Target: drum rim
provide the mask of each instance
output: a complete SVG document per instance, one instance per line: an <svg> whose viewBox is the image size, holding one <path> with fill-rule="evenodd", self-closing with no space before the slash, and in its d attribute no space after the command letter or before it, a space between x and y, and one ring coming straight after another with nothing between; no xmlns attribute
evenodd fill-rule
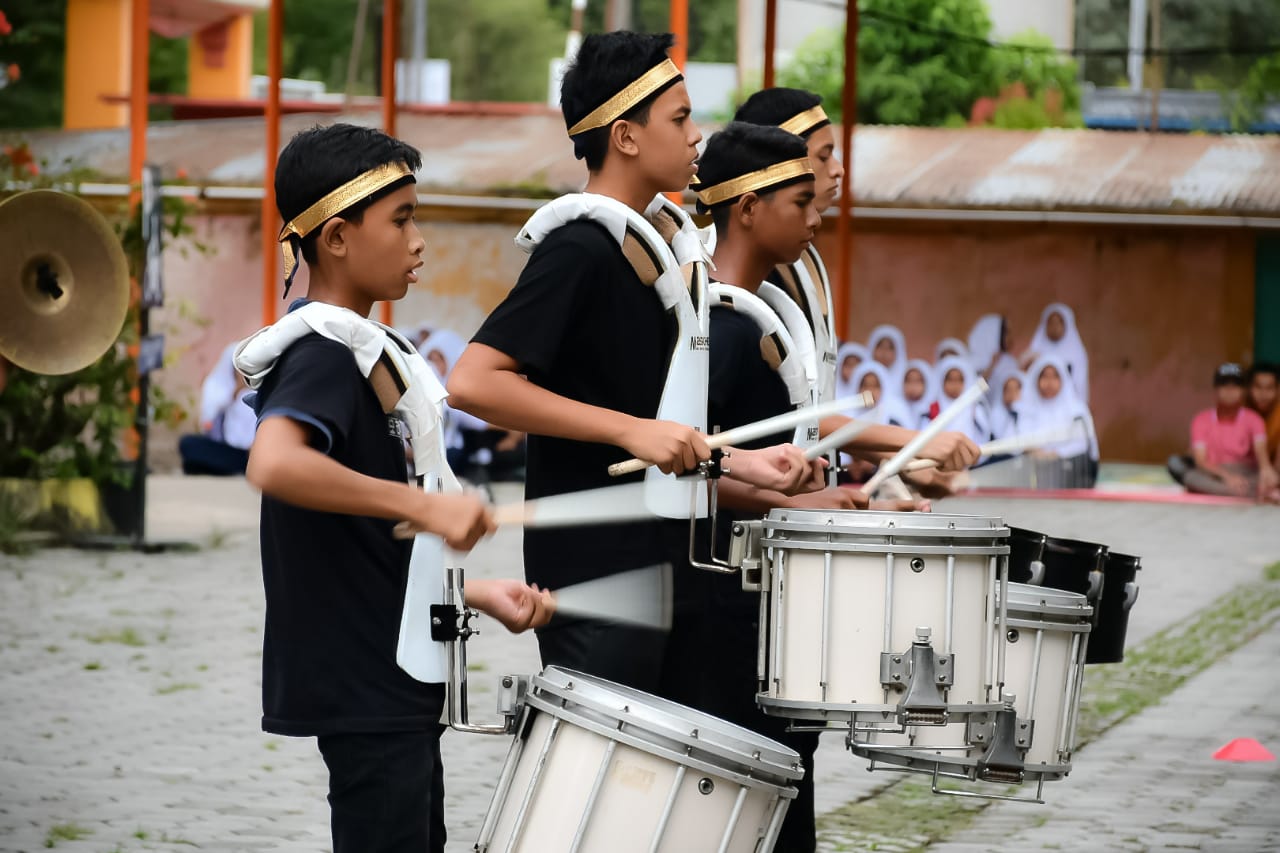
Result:
<svg viewBox="0 0 1280 853"><path fill-rule="evenodd" d="M792 748L758 733L671 700L583 672L550 665L532 678L524 701L531 707L567 721L607 738L614 739L653 754L748 785L785 789L803 776L800 754ZM590 695L578 685L589 684L589 689L609 693L622 702L623 710L609 705L601 697ZM697 716L690 721L672 712L669 707ZM699 756L733 762L730 767ZM641 733L661 739L657 742L641 737ZM603 724L596 715L608 718L612 725ZM551 680L559 674L567 684ZM672 720L684 723L683 727L672 726ZM648 710L648 714L639 713L637 709ZM671 749L673 742L682 748Z"/></svg>
<svg viewBox="0 0 1280 853"><path fill-rule="evenodd" d="M891 764L898 764L883 757L887 755L915 759L923 763L958 766L976 770L979 759L966 757L942 761L936 760L948 757L931 752L926 752L914 747L902 747L867 744L855 741L849 745L851 752L860 757L872 760L883 760ZM1071 762L1055 765L1040 763L1027 764L1024 759L1023 770L1025 775L1045 775L1046 779L1059 779L1068 775L1072 767ZM875 755L864 754L875 751Z"/></svg>
<svg viewBox="0 0 1280 853"><path fill-rule="evenodd" d="M810 710L815 714L823 712L853 712L857 714L894 714L900 709L901 705L881 705L823 702L781 698L767 692L758 692L756 698L757 704L763 707L790 709L799 711ZM956 704L948 705L948 713L955 715L962 715L997 712L1005 706L999 702L990 703ZM818 716L806 717L782 714L770 714L770 716L785 716L797 719L814 720L827 720Z"/></svg>
<svg viewBox="0 0 1280 853"><path fill-rule="evenodd" d="M934 535L955 538L970 536L986 536L992 538L1007 538L1009 529L1001 517L942 513L905 513L875 510L837 510L774 508L764 517L765 530L780 527L794 530L798 526L814 526L827 530L849 527L870 531L910 530L924 536ZM854 523L840 526L827 522L814 523L816 518L827 519L843 519ZM897 525L874 525L875 520L897 522ZM941 527L937 525L950 521L952 527ZM995 522L984 527L980 521ZM969 522L963 526L955 526L957 522Z"/></svg>

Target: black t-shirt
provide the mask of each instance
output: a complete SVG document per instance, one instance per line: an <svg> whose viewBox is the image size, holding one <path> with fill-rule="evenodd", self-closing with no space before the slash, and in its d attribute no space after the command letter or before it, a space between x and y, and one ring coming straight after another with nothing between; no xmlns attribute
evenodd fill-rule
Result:
<svg viewBox="0 0 1280 853"><path fill-rule="evenodd" d="M560 396L638 417L653 418L657 413L677 326L652 288L643 284L606 229L592 221L580 219L554 230L535 250L508 297L492 312L472 340L498 350L515 360L530 381ZM527 580L553 589L584 580L668 560L659 521L623 524L524 531L524 555ZM606 467L631 455L615 446L530 434L527 447L526 495L528 499L637 481L643 474L611 479Z"/></svg>
<svg viewBox="0 0 1280 853"><path fill-rule="evenodd" d="M393 521L303 509L263 495L261 511L261 549L267 608L263 656L263 729L274 733L294 736L423 730L439 723L444 701L443 684L420 684L397 666L395 659L411 543L392 538ZM310 427L313 446L347 468L381 479L403 482L408 478L399 421L386 415L347 347L314 334L295 342L281 357L258 391L255 406L260 418L284 415Z"/></svg>
<svg viewBox="0 0 1280 853"><path fill-rule="evenodd" d="M786 385L780 376L765 360L760 350L761 330L750 316L713 302L710 317L710 376L708 394L708 424L725 431L794 410ZM711 582L713 606L733 613L740 619L754 622L758 615L758 593L745 593L737 576L714 576ZM717 517L716 537L718 556L726 555L732 522L744 518L759 518L759 513L728 510L721 507ZM795 430L789 430L740 444L745 449L758 449L791 441Z"/></svg>

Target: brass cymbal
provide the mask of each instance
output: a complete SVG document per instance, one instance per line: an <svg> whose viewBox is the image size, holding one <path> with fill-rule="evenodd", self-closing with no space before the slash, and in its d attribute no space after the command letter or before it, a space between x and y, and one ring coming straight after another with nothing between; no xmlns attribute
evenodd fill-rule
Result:
<svg viewBox="0 0 1280 853"><path fill-rule="evenodd" d="M41 374L65 374L87 367L108 351L119 335L130 302L127 259L111 226L88 202L67 193L48 190L22 192L0 203L0 321L0 355L19 367Z"/></svg>

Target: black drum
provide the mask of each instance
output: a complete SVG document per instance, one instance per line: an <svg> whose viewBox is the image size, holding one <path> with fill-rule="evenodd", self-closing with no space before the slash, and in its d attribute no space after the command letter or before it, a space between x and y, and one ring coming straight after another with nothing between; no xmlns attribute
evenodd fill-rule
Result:
<svg viewBox="0 0 1280 853"><path fill-rule="evenodd" d="M1137 598L1138 588L1136 577L1140 567L1140 557L1110 552L1105 560L1103 594L1097 608L1095 623L1088 642L1085 664L1119 663L1123 661L1125 641L1130 610Z"/></svg>
<svg viewBox="0 0 1280 853"><path fill-rule="evenodd" d="M1097 616L1097 603L1103 593L1104 583L1103 569L1108 547L1095 543L1054 537L1027 529L1010 527L1008 581L1049 587L1086 595Z"/></svg>

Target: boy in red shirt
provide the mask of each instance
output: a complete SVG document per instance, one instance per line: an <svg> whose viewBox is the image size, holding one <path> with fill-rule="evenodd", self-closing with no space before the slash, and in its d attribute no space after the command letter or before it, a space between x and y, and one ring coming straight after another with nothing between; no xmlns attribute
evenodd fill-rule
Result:
<svg viewBox="0 0 1280 853"><path fill-rule="evenodd" d="M1280 502L1280 479L1267 454L1266 425L1259 414L1245 406L1245 371L1237 364L1225 363L1214 372L1216 406L1199 413L1191 423L1191 440L1194 465L1181 479L1188 491L1207 494L1241 497L1256 495L1259 501Z"/></svg>

